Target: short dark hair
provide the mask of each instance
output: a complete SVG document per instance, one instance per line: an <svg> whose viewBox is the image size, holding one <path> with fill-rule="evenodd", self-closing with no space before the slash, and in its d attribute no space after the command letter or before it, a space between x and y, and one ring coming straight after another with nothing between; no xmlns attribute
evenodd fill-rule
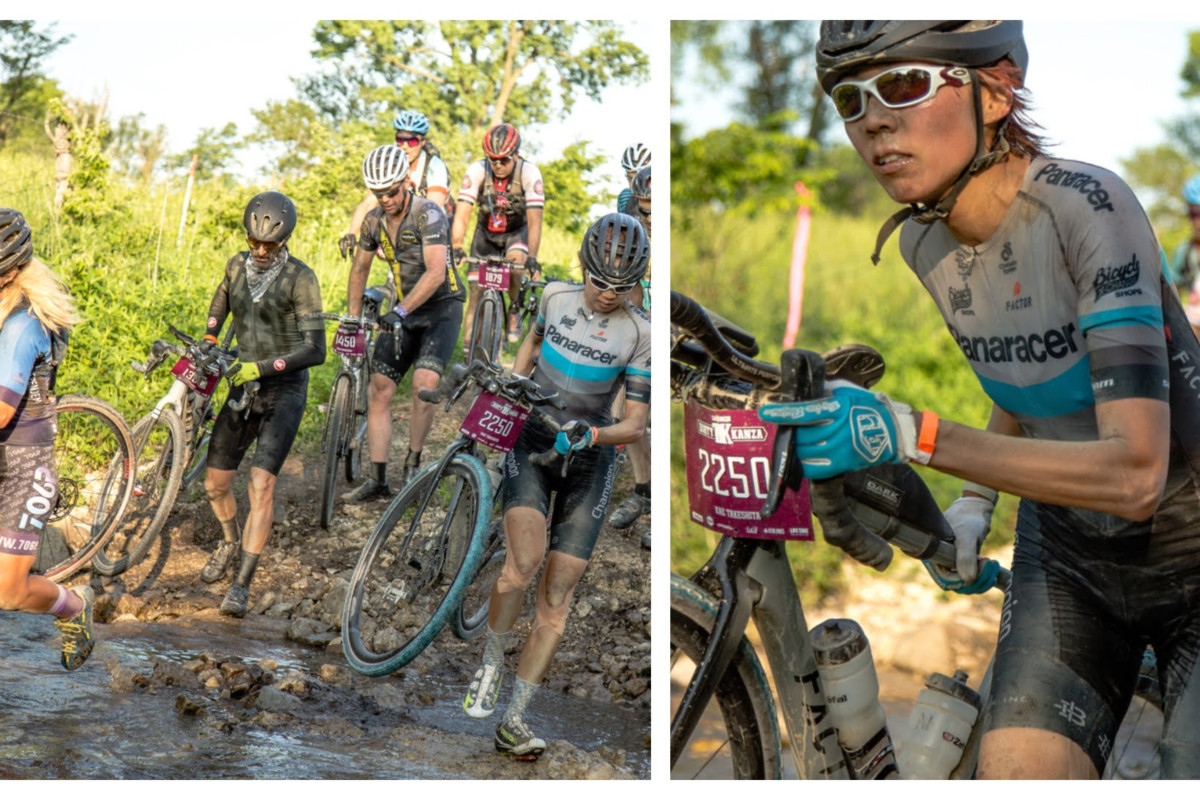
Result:
<svg viewBox="0 0 1200 800"><path fill-rule="evenodd" d="M1030 100L1030 91L1024 86L1022 72L1012 60L1004 58L994 64L976 69L982 88L1003 94L1011 99L1012 107L1007 119L1004 135L1013 153L1030 158L1048 155L1049 141L1039 132L1042 128L1029 116Z"/></svg>

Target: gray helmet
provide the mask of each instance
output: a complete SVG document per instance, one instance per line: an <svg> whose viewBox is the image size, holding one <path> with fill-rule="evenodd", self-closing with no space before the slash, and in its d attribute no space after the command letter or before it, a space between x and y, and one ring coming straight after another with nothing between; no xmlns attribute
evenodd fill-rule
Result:
<svg viewBox="0 0 1200 800"><path fill-rule="evenodd" d="M651 199L651 166L644 166L636 174L631 184L631 193L633 197L641 199Z"/></svg>
<svg viewBox="0 0 1200 800"><path fill-rule="evenodd" d="M1025 75L1028 63L1028 53L1024 42L1022 20L936 21L893 20L889 21L826 21L821 22L816 56L818 80L826 94L847 74L870 65L903 61L924 61L975 68L987 66L1008 55Z"/></svg>
<svg viewBox="0 0 1200 800"><path fill-rule="evenodd" d="M647 270L650 254L650 239L641 223L632 216L621 213L610 213L595 221L585 232L580 251L582 266L591 274L607 282L617 284L629 284L641 279Z"/></svg>
<svg viewBox="0 0 1200 800"><path fill-rule="evenodd" d="M407 157L401 148L393 144L386 144L375 148L363 159L362 172L365 185L370 191L377 191L389 188L404 180L409 174L410 165Z"/></svg>
<svg viewBox="0 0 1200 800"><path fill-rule="evenodd" d="M32 258L32 239L31 230L25 218L20 212L10 208L0 208L0 276L29 262Z"/></svg>
<svg viewBox="0 0 1200 800"><path fill-rule="evenodd" d="M243 222L248 236L260 242L273 243L284 243L294 230L297 220L297 214L294 202L287 196L275 190L258 194L252 198L245 210Z"/></svg>

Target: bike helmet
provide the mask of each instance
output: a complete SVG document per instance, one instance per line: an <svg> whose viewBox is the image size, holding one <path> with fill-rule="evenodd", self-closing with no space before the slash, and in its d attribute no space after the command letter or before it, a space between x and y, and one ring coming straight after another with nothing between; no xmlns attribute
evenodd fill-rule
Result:
<svg viewBox="0 0 1200 800"><path fill-rule="evenodd" d="M249 237L261 242L272 243L284 243L294 230L297 220L297 213L293 201L283 193L272 191L255 195L246 207L243 223Z"/></svg>
<svg viewBox="0 0 1200 800"><path fill-rule="evenodd" d="M0 208L0 276L29 262L32 258L32 237L31 230L25 218L19 211L9 208Z"/></svg>
<svg viewBox="0 0 1200 800"><path fill-rule="evenodd" d="M641 223L632 216L621 213L610 213L595 221L585 232L580 251L580 259L585 270L600 279L615 284L629 284L641 279L647 271L650 254L650 239Z"/></svg>
<svg viewBox="0 0 1200 800"><path fill-rule="evenodd" d="M364 160L362 170L364 181L367 188L374 191L390 188L405 179L409 172L409 161L403 150L394 144L380 145L370 152Z"/></svg>
<svg viewBox="0 0 1200 800"><path fill-rule="evenodd" d="M1200 206L1200 175L1195 175L1184 184L1182 192L1183 198L1187 204Z"/></svg>
<svg viewBox="0 0 1200 800"><path fill-rule="evenodd" d="M521 141L520 136L516 128L507 123L501 123L489 129L483 137L483 148L486 155L489 159L502 159L513 155L518 151Z"/></svg>
<svg viewBox="0 0 1200 800"><path fill-rule="evenodd" d="M826 21L821 22L817 47L817 75L823 90L827 93L848 73L875 64L906 61L922 61L976 68L992 64L1007 56L1025 73L1028 61L1021 20L937 21L895 20L889 21Z"/></svg>
<svg viewBox="0 0 1200 800"><path fill-rule="evenodd" d="M629 147L625 150L621 160L621 166L625 172L635 172L651 163L651 151L641 143Z"/></svg>
<svg viewBox="0 0 1200 800"><path fill-rule="evenodd" d="M428 119L425 115L418 111L409 109L404 109L395 116L393 123L395 131L409 131L423 136L427 134L430 128L430 124Z"/></svg>
<svg viewBox="0 0 1200 800"><path fill-rule="evenodd" d="M880 230L871 260L877 264L884 244L894 230L910 217L924 225L948 217L960 193L972 177L1006 158L1011 149L1005 134L1008 118L1000 121L990 151L985 143L980 82L975 72L1008 56L1025 76L1028 58L1021 20L933 21L826 21L821 22L817 51L817 73L822 89L828 94L847 74L873 65L907 61L921 61L966 67L969 71L976 132L975 154L942 197L912 204L890 217Z"/></svg>
<svg viewBox="0 0 1200 800"><path fill-rule="evenodd" d="M631 192L634 198L643 199L651 199L651 166L643 166L636 174L631 184Z"/></svg>

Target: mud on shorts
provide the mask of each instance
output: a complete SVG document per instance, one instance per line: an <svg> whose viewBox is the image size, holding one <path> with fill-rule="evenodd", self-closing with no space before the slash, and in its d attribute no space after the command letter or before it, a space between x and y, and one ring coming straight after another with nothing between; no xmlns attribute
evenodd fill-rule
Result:
<svg viewBox="0 0 1200 800"><path fill-rule="evenodd" d="M399 385L410 368L430 370L442 376L456 345L462 324L463 302L457 299L446 299L427 309L423 307L403 321L400 353L395 352L395 338L390 331L382 331L376 336L371 369L372 374L379 374Z"/></svg>
<svg viewBox="0 0 1200 800"><path fill-rule="evenodd" d="M1101 775L1132 695L1146 643L1152 644L1158 664L1165 718L1160 750L1163 778L1200 778L1200 677L1197 673L1197 656L1200 651L1200 527L1193 523L1174 532L1156 531L1152 540L1149 521L1112 539L1085 533L1103 515L1022 500L1018 517L1012 584L1001 615L990 710L983 730L1028 726L1064 735L1084 749Z"/></svg>
<svg viewBox="0 0 1200 800"><path fill-rule="evenodd" d="M248 408L241 412L234 412L229 405L229 400L236 400L242 397L244 387L234 387L215 421L209 447L208 467L222 470L237 470L251 444L257 441L251 465L278 475L294 441L305 409L307 394L307 372L303 371L298 379L291 375L272 380L268 378L260 380L260 388Z"/></svg>
<svg viewBox="0 0 1200 800"><path fill-rule="evenodd" d="M481 228L477 227L471 244L470 255L475 258L481 258L495 257L507 260L509 250L519 250L528 255L528 225L523 225L517 230L500 234L491 233ZM478 264L467 262L467 282L478 282Z"/></svg>
<svg viewBox="0 0 1200 800"><path fill-rule="evenodd" d="M530 455L552 448L554 439L527 435L523 432L517 444L504 460L503 506L505 511L517 507L536 509L542 516L551 511L550 498L554 494L549 550L589 560L605 520L616 474L615 446L592 447L578 453L573 457L566 476L561 476L561 462L542 468L529 462Z"/></svg>
<svg viewBox="0 0 1200 800"><path fill-rule="evenodd" d="M0 520L0 554L34 557L37 553L41 535L56 504L58 492L58 480L54 458L54 445L11 445L0 447Z"/></svg>

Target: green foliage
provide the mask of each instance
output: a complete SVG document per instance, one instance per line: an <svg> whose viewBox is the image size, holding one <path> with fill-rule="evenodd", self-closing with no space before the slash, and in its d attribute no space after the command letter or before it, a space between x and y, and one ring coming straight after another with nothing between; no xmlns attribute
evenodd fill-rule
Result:
<svg viewBox="0 0 1200 800"><path fill-rule="evenodd" d="M877 388L916 408L933 407L963 424L984 427L991 404L945 328L933 301L900 258L895 236L884 250L881 264L873 267L868 257L881 219L848 217L817 211L812 218L800 332L796 346L821 352L840 344L857 341L874 347L884 354L889 369ZM673 229L671 287L756 334L764 360L778 363L787 322L789 271L796 220L794 213L765 212L753 220L715 213L697 215L698 225L686 236ZM689 522L683 490L673 494L671 522L671 569L687 575L711 552L713 534ZM819 545L789 547L798 582L808 601L837 588L841 554L835 548ZM962 482L952 477L919 467L944 508L957 494ZM672 486L686 486L680 431L683 416L673 409ZM1007 497L998 511L989 545L1010 541L1015 512Z"/></svg>
<svg viewBox="0 0 1200 800"><path fill-rule="evenodd" d="M42 114L46 101L58 94L56 83L45 78L40 71L46 59L56 50L70 41L72 36L55 38L53 22L40 30L34 20L0 20L0 148L19 131L32 135L41 130Z"/></svg>
<svg viewBox="0 0 1200 800"><path fill-rule="evenodd" d="M229 121L222 129L205 128L201 130L192 146L183 152L169 156L165 163L168 169L176 172L189 170L194 156L196 159L196 179L201 182L225 175L236 160L236 151L239 145L237 137L237 128L235 123Z"/></svg>
<svg viewBox="0 0 1200 800"><path fill-rule="evenodd" d="M585 141L568 145L560 158L539 165L545 185L552 188L553 195L546 204L544 224L575 234L582 234L592 220L590 208L593 203L610 205L615 198L612 193L605 190L593 190L592 186L599 180L595 173L597 169L609 165L603 156L589 154L586 149L589 143Z"/></svg>

